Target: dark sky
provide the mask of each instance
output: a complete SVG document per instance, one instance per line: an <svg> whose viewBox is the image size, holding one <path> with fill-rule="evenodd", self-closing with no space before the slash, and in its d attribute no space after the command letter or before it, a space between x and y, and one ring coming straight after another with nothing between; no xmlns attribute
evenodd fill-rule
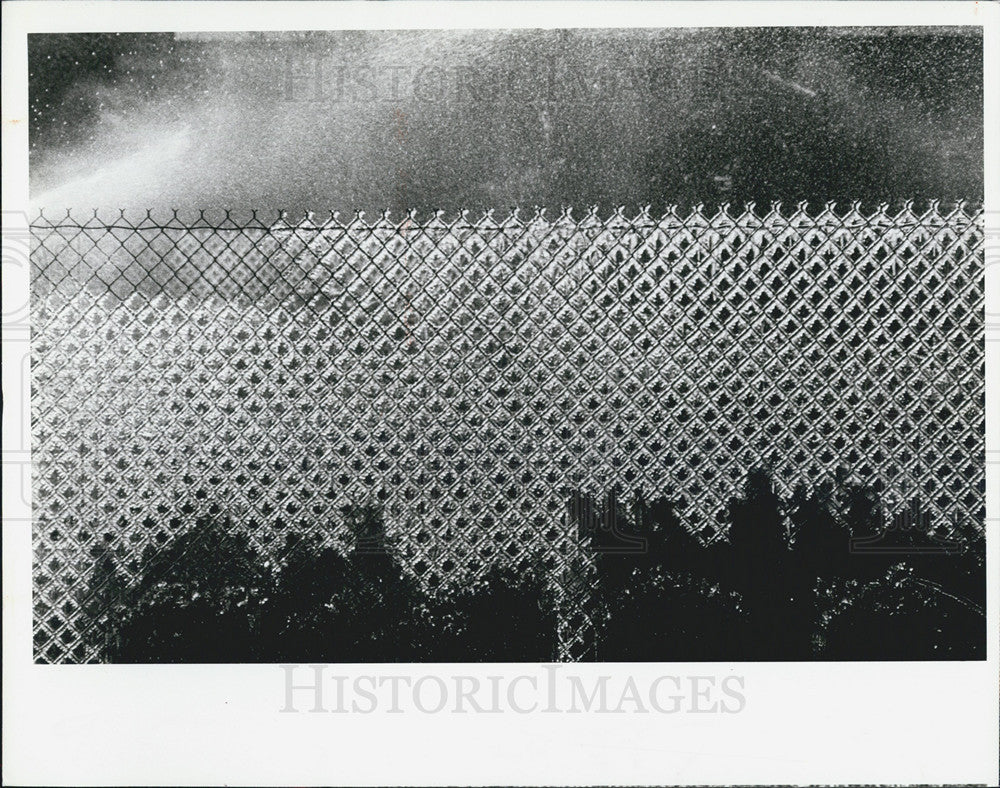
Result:
<svg viewBox="0 0 1000 788"><path fill-rule="evenodd" d="M884 201L983 198L982 40L977 29L758 29L583 31L419 31L217 35L123 34L32 35L29 40L32 202L47 207L330 209L507 209L512 206L628 206L757 201Z"/></svg>

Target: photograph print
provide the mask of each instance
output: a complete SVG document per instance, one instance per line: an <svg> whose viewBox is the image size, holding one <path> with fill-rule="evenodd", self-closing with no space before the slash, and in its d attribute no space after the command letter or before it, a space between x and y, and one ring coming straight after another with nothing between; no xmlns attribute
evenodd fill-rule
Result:
<svg viewBox="0 0 1000 788"><path fill-rule="evenodd" d="M739 28L29 34L33 616L34 660L40 663L382 663L916 660L986 659L984 317L983 41L981 27Z"/></svg>

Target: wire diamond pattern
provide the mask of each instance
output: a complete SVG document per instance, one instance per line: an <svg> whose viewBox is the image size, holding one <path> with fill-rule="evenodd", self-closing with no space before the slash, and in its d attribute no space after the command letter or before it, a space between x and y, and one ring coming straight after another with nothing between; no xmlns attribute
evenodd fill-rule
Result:
<svg viewBox="0 0 1000 788"><path fill-rule="evenodd" d="M409 566L429 588L463 581L497 563L544 556L560 600L560 658L584 657L593 643L587 596L593 568L566 503L573 491L600 493L614 487L677 495L683 520L707 541L719 536L719 513L752 465L768 463L784 492L844 465L863 479L881 478L888 506L922 495L936 520L953 528L983 526L984 405L982 212L935 204L918 216L909 202L899 212L797 208L706 213L624 216L521 214L391 219L258 219L155 219L38 217L32 225L32 369L36 660L55 663L100 660L82 635L100 621L80 599L99 547L109 548L132 568L146 544L161 545L212 505L250 527L257 548L275 555L289 529L318 532L334 544L347 537L334 524L343 505L377 501Z"/></svg>

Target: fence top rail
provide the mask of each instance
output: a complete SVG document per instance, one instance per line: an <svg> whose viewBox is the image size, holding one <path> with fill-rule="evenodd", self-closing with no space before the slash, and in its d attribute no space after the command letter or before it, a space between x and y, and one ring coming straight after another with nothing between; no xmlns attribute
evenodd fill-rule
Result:
<svg viewBox="0 0 1000 788"><path fill-rule="evenodd" d="M543 206L524 213L517 207L498 219L492 209L484 211L475 219L467 208L448 218L443 210L434 211L428 218L419 218L417 210L406 211L403 219L395 222L389 209L381 211L376 221L366 219L366 211L356 210L346 220L339 211L313 212L205 209L187 212L177 209L164 211L90 210L84 212L71 209L57 212L40 209L30 224L32 230L76 229L81 230L245 232L251 230L267 233L377 232L468 231L500 232L541 227L608 230L712 230L793 228L856 229L867 227L902 228L976 223L982 220L983 204L960 199L944 209L940 200L930 200L922 213L914 210L915 200L906 200L898 211L891 213L889 203L884 202L865 212L860 201L853 201L847 210L838 210L836 202L826 202L821 209L811 211L807 201L800 202L793 208L785 208L780 201L772 202L769 209L761 210L751 201L741 211L724 202L713 213L698 203L685 214L673 205L657 218L648 206L631 216L622 205L602 219L597 205L589 208L583 216L575 217L573 208L562 208L553 219Z"/></svg>

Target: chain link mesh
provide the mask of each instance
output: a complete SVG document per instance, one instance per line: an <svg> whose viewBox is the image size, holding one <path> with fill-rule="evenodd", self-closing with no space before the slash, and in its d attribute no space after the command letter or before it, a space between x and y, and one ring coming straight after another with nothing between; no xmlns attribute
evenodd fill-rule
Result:
<svg viewBox="0 0 1000 788"><path fill-rule="evenodd" d="M111 550L132 573L146 545L161 545L212 507L249 529L258 550L273 556L290 530L317 532L334 544L345 540L339 512L347 505L378 504L406 565L427 588L461 582L495 565L545 555L560 601L560 659L581 659L593 643L587 593L593 568L567 502L576 491L600 494L614 486L675 496L685 525L709 541L719 533L721 511L752 465L766 465L784 492L843 466L863 480L881 479L887 507L919 494L937 522L956 529L983 524L984 398L982 212L934 205L919 215L908 202L899 212L797 208L664 214L560 216L431 218L327 220L198 215L37 218L32 224L32 355L35 659L51 663L101 660L83 633L101 617L80 600L99 550Z"/></svg>

